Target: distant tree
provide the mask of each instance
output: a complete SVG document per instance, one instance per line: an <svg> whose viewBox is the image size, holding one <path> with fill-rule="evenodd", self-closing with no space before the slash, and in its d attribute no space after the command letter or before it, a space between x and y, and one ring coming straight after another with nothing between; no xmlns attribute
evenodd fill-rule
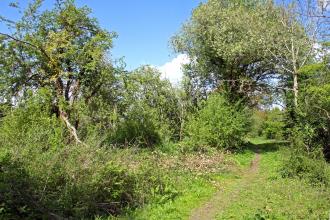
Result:
<svg viewBox="0 0 330 220"><path fill-rule="evenodd" d="M299 70L305 65L313 63L320 52L320 43L324 40L326 31L330 24L323 23L330 18L328 18L325 10L319 8L317 1L303 0L294 0L287 3L284 3L278 7L279 13L276 14L276 19L279 21L268 27L270 29L268 38L274 40L269 42L267 50L272 56L271 60L276 66L277 72L279 72L283 90L292 91L292 95L293 107L297 109L299 97ZM291 103L286 104L291 105Z"/></svg>

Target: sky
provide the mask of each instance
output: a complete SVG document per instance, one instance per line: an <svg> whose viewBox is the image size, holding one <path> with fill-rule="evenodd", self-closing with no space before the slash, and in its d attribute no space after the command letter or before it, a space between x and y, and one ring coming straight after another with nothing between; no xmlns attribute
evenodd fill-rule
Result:
<svg viewBox="0 0 330 220"><path fill-rule="evenodd" d="M191 15L192 10L198 6L204 0L75 0L78 6L86 5L92 9L92 16L98 19L102 27L110 31L114 31L118 34L118 38L114 42L114 47L111 52L114 59L123 57L129 71L143 65L148 64L157 67L171 82L176 84L181 78L182 72L180 67L182 63L187 63L190 59L185 55L179 54L175 54L170 46L169 41L172 36L179 31L183 23L188 20ZM0 0L0 15L4 15L11 18L17 18L16 14L13 9L7 7L8 3L14 0ZM50 8L55 0L45 0L44 7ZM27 0L18 0L17 2L22 6L26 5ZM0 25L0 31L5 30Z"/></svg>

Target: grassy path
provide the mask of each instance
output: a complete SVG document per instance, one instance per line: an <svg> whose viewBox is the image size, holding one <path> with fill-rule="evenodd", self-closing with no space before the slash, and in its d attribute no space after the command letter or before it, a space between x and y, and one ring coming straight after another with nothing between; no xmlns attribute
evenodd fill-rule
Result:
<svg viewBox="0 0 330 220"><path fill-rule="evenodd" d="M192 214L189 219L192 220L206 220L215 219L216 215L224 211L231 203L235 202L235 200L239 199L240 192L246 188L253 180L257 175L259 169L259 165L261 156L259 153L256 153L254 158L251 163L250 167L243 173L242 178L237 180L233 182L228 181L207 203L200 207L194 210Z"/></svg>
<svg viewBox="0 0 330 220"><path fill-rule="evenodd" d="M138 211L134 216L127 219L150 220L181 220L190 219L194 220L213 219L221 220L226 219L252 219L323 219L330 220L330 189L323 186L312 186L308 183L299 179L290 179L281 177L279 170L282 166L283 160L288 156L288 152L285 146L287 144L266 140L256 140L243 151L232 155L230 160L235 160L240 168L232 171L209 176L213 182L217 182L216 187L202 178L190 178L184 182L182 194L175 199L161 204L154 203Z"/></svg>
<svg viewBox="0 0 330 220"><path fill-rule="evenodd" d="M248 155L254 152L254 158L249 165L239 176L239 178L226 179L222 181L222 187L205 203L192 211L189 219L193 220L230 219L326 219L330 219L330 192L329 188L317 186L312 186L301 180L280 178L279 171L283 158L287 153L284 148L278 146L280 144L269 141L260 141L250 146ZM241 159L246 160L243 155L238 155ZM247 157L251 158L251 155Z"/></svg>

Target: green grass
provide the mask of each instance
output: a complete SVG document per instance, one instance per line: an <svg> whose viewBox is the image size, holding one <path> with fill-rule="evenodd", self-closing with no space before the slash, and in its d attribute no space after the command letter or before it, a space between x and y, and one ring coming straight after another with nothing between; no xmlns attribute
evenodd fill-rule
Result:
<svg viewBox="0 0 330 220"><path fill-rule="evenodd" d="M287 143L288 142L279 140L271 139L266 139L262 137L259 137L255 138L249 138L245 141L247 141L247 146L241 150L233 153L231 159L235 161L241 168L245 168L249 166L254 157L254 156L257 151L261 153L269 151L277 151L279 145L282 145Z"/></svg>
<svg viewBox="0 0 330 220"><path fill-rule="evenodd" d="M200 205L216 192L216 188L208 182L200 178L195 178L193 179L187 179L186 184L182 185L183 190L182 195L173 201L169 201L163 204L151 204L145 207L141 210L139 210L135 213L129 218L136 219L157 220L161 219L164 220L183 219L187 219L190 214L191 210L192 210Z"/></svg>
<svg viewBox="0 0 330 220"><path fill-rule="evenodd" d="M261 151L261 156L260 171L256 178L249 183L242 186L240 193L239 199L235 200L226 210L218 215L216 219L328 219L330 212L330 191L328 188L320 187L314 187L302 180L294 179L285 179L280 177L277 170L281 167L282 159L287 156L285 148L281 148L277 150L270 148L268 152L266 147L268 143L260 142L259 143L263 148Z"/></svg>
<svg viewBox="0 0 330 220"><path fill-rule="evenodd" d="M245 168L249 166L253 158L255 153L251 150L250 149L246 149L239 152L235 153L231 156L231 159L237 163L240 167L241 168Z"/></svg>
<svg viewBox="0 0 330 220"><path fill-rule="evenodd" d="M123 219L159 220L188 219L194 209L200 206L211 198L217 190L217 185L221 184L221 185L225 184L229 185L233 182L240 178L240 173L236 172L249 166L254 156L254 152L247 148L246 150L232 154L233 155L228 154L227 159L233 168L232 172L225 170L223 172L214 174L210 173L199 176L195 176L195 174L183 173L177 173L181 175L181 179L177 184L177 188L182 193L173 200L170 200L164 203L157 203L155 202L147 205L122 218ZM239 167L239 170L235 169Z"/></svg>
<svg viewBox="0 0 330 220"><path fill-rule="evenodd" d="M144 219L157 220L188 219L194 209L200 207L206 202L210 200L218 189L219 185L225 188L224 198L223 202L228 203L223 210L219 210L216 219L328 219L330 212L330 188L312 186L303 180L282 178L279 173L283 160L288 156L288 150L284 141L258 139L250 139L247 147L242 151L226 155L226 159L235 163L229 163L233 168L217 173L210 173L199 175L192 173L172 171L172 175L180 176L179 180L176 184L176 189L181 193L174 200L156 201L150 203L132 212L126 216L119 219ZM259 166L259 172L252 177L247 179L243 176L244 171L248 170L256 152L261 155L261 160ZM232 191L235 191L235 198L231 198Z"/></svg>

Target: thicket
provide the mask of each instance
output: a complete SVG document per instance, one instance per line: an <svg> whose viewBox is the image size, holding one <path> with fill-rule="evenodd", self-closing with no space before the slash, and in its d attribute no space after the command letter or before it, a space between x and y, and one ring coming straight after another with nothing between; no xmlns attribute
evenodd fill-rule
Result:
<svg viewBox="0 0 330 220"><path fill-rule="evenodd" d="M113 130L109 132L107 140L109 144L124 146L136 146L152 148L158 145L172 141L178 140L178 135L180 127L179 102L179 98L176 89L172 87L169 81L161 79L159 71L149 66L143 66L134 71L124 75L120 78L122 86L119 91L119 99L115 102L116 108L115 114L116 119L113 124Z"/></svg>
<svg viewBox="0 0 330 220"><path fill-rule="evenodd" d="M314 185L324 185L329 186L330 182L330 173L329 164L325 161L321 145L318 149L314 149L312 152L306 149L305 140L300 136L294 136L291 144L291 148L288 160L286 160L281 169L281 173L283 177L294 178L298 178L306 180ZM302 133L298 131L296 135L300 134Z"/></svg>

